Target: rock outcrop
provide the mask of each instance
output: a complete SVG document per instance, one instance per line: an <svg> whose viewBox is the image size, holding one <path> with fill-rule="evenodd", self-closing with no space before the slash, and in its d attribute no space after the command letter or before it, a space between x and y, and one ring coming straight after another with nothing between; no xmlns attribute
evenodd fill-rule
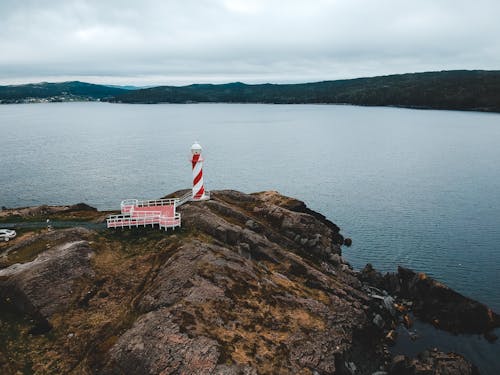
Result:
<svg viewBox="0 0 500 375"><path fill-rule="evenodd" d="M366 374L395 371L400 367L408 371L423 368L437 374L452 357L456 367L468 372L469 366L461 357L433 352L417 360L404 358L393 363L384 338L399 320L397 305L390 295L375 299L370 295L374 287L386 288L387 279L372 269L358 275L342 258L341 246L345 242L337 226L323 216L308 209L303 202L272 192L246 194L228 190L212 192L210 201L185 203L181 208L183 228L173 234L151 229L90 231L81 229L59 230L16 240L4 248L0 272L0 336L6 343L0 347L0 373L12 373L27 368L36 373L111 374ZM421 290L418 281L404 277L397 279L398 291Z"/></svg>
<svg viewBox="0 0 500 375"><path fill-rule="evenodd" d="M243 369L249 373L336 373L336 363L352 346L354 332L371 324L367 319L367 297L357 288L359 284L348 267L342 270L339 263L335 266L328 262L330 257L341 252L338 228L326 224L306 213L289 210L285 206L289 200L275 193L248 195L232 191L212 192L212 200L187 204L181 208L184 226L188 231L199 232L197 238L186 238L181 245L159 269L153 281L136 302L138 309L146 314L133 325L110 350L110 359L106 366L106 372L115 374L124 373L123 363L130 373L148 374L158 373L158 365L164 373L187 372L237 373ZM161 327L163 335L151 334ZM136 366L133 372L129 365L131 360Z"/></svg>
<svg viewBox="0 0 500 375"><path fill-rule="evenodd" d="M409 358L403 355L398 355L393 358L389 368L389 375L479 375L479 372L475 366L471 364L463 357L454 353L444 353L435 349L430 351L425 351L421 353L415 358Z"/></svg>
<svg viewBox="0 0 500 375"><path fill-rule="evenodd" d="M17 216L19 217L26 218L37 217L43 215L49 215L74 212L79 211L97 211L97 209L88 205L84 203L73 204L75 205L65 206L54 206L44 205L32 207L25 207L21 208L11 209L6 208L2 209L0 217L13 217Z"/></svg>
<svg viewBox="0 0 500 375"><path fill-rule="evenodd" d="M368 264L360 273L360 279L370 285L375 286L392 294L412 302L412 310L416 316L425 321L431 323L437 327L455 333L477 333L484 334L500 326L500 316L485 305L462 295L443 284L429 277L423 273L419 273L403 267L398 267L398 272L383 275Z"/></svg>
<svg viewBox="0 0 500 375"><path fill-rule="evenodd" d="M54 233L47 236L65 243L52 247L41 253L33 260L22 264L16 263L7 268L0 269L0 298L11 301L19 311L32 317L38 322L34 331L43 331L50 328L48 320L53 314L67 308L69 302L72 298L72 286L74 282L83 278L91 278L94 274L89 260L93 253L87 241L83 240L70 241L76 237L88 234L84 229L73 229ZM19 249L19 244L14 247Z"/></svg>

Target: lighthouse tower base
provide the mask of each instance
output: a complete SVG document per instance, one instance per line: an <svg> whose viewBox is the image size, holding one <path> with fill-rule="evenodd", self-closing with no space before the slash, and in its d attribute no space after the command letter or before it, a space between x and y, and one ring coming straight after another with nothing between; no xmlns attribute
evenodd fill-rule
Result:
<svg viewBox="0 0 500 375"><path fill-rule="evenodd" d="M191 201L200 201L209 200L210 198L210 192L205 192L203 195L196 197L194 195L191 197Z"/></svg>

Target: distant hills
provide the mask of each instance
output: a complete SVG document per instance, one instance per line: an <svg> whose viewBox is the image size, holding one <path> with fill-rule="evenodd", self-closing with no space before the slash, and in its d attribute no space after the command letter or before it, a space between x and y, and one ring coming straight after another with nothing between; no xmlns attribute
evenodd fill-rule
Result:
<svg viewBox="0 0 500 375"><path fill-rule="evenodd" d="M65 92L91 100L99 100L120 103L199 103L203 102L246 103L303 104L348 104L368 106L389 106L417 108L484 111L500 112L500 71L468 71L462 70L405 74L298 84L264 84L250 85L239 82L224 84L195 84L187 86L163 86L132 90L126 90L116 87L95 85L79 82L70 82L58 84L47 84L12 86L0 86L0 101L11 100L15 95L20 98L28 94L36 93L42 97L44 85L51 88L45 92L61 90L66 85Z"/></svg>
<svg viewBox="0 0 500 375"><path fill-rule="evenodd" d="M71 82L53 83L44 83L17 85L0 86L0 103L48 102L75 101L86 101L101 100L118 96L128 91L127 89L116 87L105 86L76 81Z"/></svg>

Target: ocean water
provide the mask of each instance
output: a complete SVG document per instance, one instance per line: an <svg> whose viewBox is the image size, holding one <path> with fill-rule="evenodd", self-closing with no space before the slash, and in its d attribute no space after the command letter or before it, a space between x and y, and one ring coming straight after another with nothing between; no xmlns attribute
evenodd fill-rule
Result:
<svg viewBox="0 0 500 375"><path fill-rule="evenodd" d="M464 294L485 303L500 313L500 114L326 105L195 104L185 105L136 105L97 103L53 103L55 104L0 105L0 206L10 207L85 202L101 209L117 209L121 200L127 198L156 198L191 185L190 145L198 140L204 148L204 176L207 189L234 189L246 192L273 190L301 199L339 225L343 234L353 239L353 246L344 250L344 255L356 269L370 262L381 271L394 271L399 264L426 273Z"/></svg>

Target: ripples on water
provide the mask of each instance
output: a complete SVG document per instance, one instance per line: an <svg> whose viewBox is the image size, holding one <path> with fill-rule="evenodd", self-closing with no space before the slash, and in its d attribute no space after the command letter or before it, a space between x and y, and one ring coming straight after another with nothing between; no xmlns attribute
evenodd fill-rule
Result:
<svg viewBox="0 0 500 375"><path fill-rule="evenodd" d="M189 146L198 139L205 150L205 181L209 189L231 188L248 192L273 189L300 199L338 224L345 235L353 238L353 247L344 250L345 256L357 269L369 262L382 271L394 271L397 265L404 265L429 274L465 294L488 304L500 312L500 189L500 115L496 114L324 105L244 105L232 104L164 105L127 105L96 103L62 103L58 104L0 105L0 127L2 143L0 149L0 205L12 207L45 204L64 204L84 201L101 209L116 209L123 198L155 198L191 185Z"/></svg>

